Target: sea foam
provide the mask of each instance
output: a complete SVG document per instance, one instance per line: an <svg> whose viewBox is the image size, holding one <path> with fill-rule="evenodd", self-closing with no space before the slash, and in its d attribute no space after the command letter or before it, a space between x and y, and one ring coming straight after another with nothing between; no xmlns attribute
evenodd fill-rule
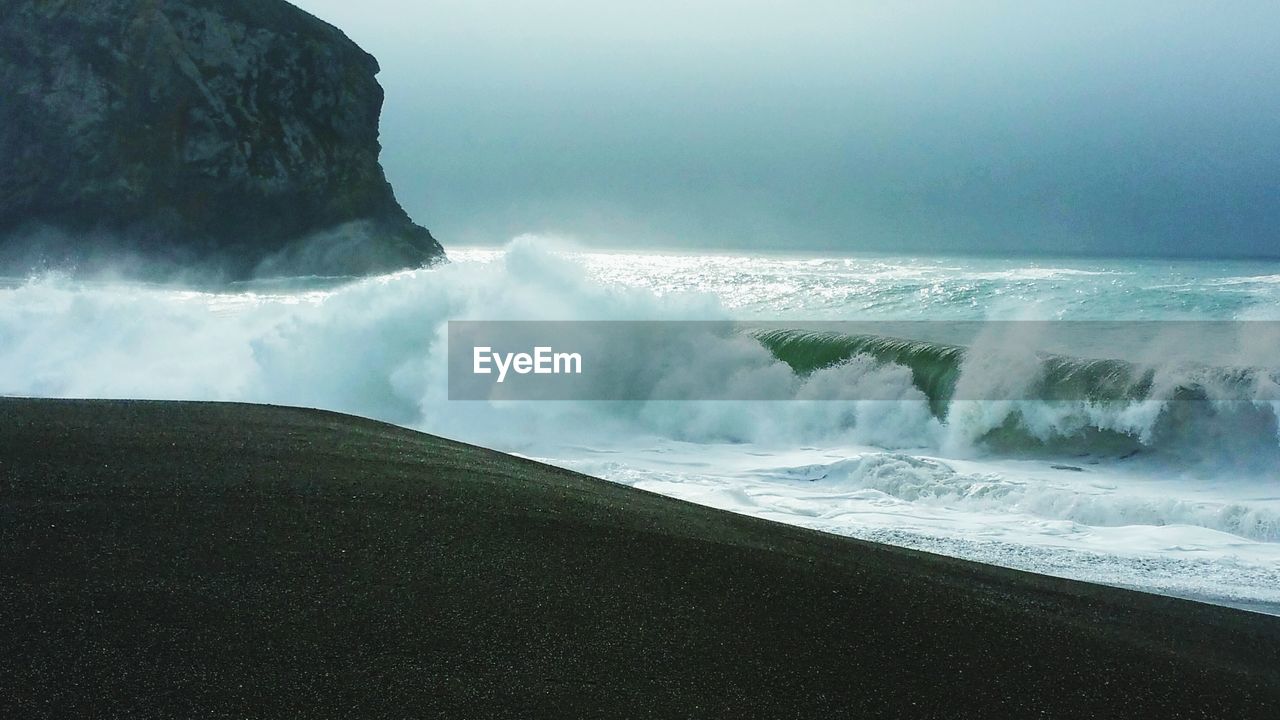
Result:
<svg viewBox="0 0 1280 720"><path fill-rule="evenodd" d="M1028 555L1040 557L1034 569L1175 593L1259 603L1280 602L1262 591L1277 559L1277 406L1268 377L1190 376L1159 347L1139 363L1154 370L1143 394L1127 399L967 400L1044 381L1044 357L1028 353L1022 364L984 356L983 337L954 352L936 344L886 362L890 337L803 367L767 338L744 334L711 337L689 353L631 352L615 376L598 380L719 393L715 402L450 402L447 398L448 320L775 320L784 313L806 313L806 319L984 319L973 308L1008 320L1008 297L1041 292L1059 313L1059 296L1095 298L1078 315L1128 293L1124 282L1151 287L1153 269L1020 268L1015 261L933 263L826 259L739 259L581 253L538 238L522 238L500 251L454 252L451 265L341 283L298 280L208 290L43 276L9 283L0 293L0 393L32 396L233 400L319 407L363 415L539 458L630 484L765 517L1017 566ZM1238 318L1255 311L1217 271L1194 285L1206 319ZM942 398L918 376L923 362L940 364L953 396ZM1130 303L1138 316L1169 301L1167 289ZM1274 339L1245 337L1240 345L1263 359ZM1175 569L1157 577L1143 567L1155 558ZM1203 394L1191 402L1173 397L1192 384ZM1264 308L1272 286L1263 282L1255 305ZM739 401L743 389L774 401ZM1230 566L1230 586L1214 573ZM1056 565L1044 553L1073 559Z"/></svg>

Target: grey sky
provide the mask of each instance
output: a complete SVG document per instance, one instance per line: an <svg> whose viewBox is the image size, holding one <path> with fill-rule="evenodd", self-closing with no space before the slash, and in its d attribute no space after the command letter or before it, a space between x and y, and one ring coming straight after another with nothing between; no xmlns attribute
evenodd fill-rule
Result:
<svg viewBox="0 0 1280 720"><path fill-rule="evenodd" d="M381 61L387 98L383 121L384 164L404 206L446 244L497 243L523 232L560 233L593 245L871 250L1280 255L1280 30L1280 3L1268 2L804 2L710 1L624 3L553 0L540 2L299 0L298 5L339 26Z"/></svg>

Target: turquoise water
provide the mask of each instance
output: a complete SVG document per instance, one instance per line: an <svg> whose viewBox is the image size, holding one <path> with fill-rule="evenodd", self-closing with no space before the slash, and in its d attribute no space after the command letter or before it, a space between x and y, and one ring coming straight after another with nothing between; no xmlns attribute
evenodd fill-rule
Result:
<svg viewBox="0 0 1280 720"><path fill-rule="evenodd" d="M450 266L367 279L311 278L264 281L204 289L56 276L9 280L0 287L0 393L58 397L129 397L236 400L313 406L360 414L537 458L642 488L769 519L1042 572L1271 611L1280 610L1280 480L1275 396L1264 386L1280 355L1280 339L1266 320L1280 320L1280 263L1130 260L764 256L586 252L528 236L502 248L452 249ZM940 404L914 383L911 367L857 355L799 373L758 343L733 343L674 363L660 351L634 354L630 376L700 388L733 379L792 402L450 403L447 393L446 322L484 320L704 320L779 321L799 327L819 321L1130 320L1149 334L1126 333L1128 360L1156 373L1142 395L1110 403L950 399ZM984 364L976 341L949 370L965 388L1024 381L1010 366ZM1263 375L1187 375L1182 365L1225 352ZM1255 322L1219 325L1219 334L1163 332L1187 320ZM1113 349L1080 337L1055 350L1081 356ZM1174 399L1192 386L1201 394L1195 403Z"/></svg>
<svg viewBox="0 0 1280 720"><path fill-rule="evenodd" d="M576 256L599 281L661 293L712 293L739 317L822 320L980 320L1003 319L1102 320L1241 320L1280 319L1280 262L1188 260L875 256L841 258L766 256L583 253ZM492 250L455 250L456 259L479 260L492 257Z"/></svg>

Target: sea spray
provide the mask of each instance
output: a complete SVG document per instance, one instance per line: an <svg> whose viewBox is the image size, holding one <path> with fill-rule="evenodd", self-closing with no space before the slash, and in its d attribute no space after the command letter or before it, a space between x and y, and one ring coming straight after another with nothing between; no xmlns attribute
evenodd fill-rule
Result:
<svg viewBox="0 0 1280 720"><path fill-rule="evenodd" d="M1041 268L996 270L952 263L809 261L585 255L526 237L503 251L454 252L455 264L334 285L312 279L211 290L68 279L53 275L11 282L0 289L0 392L18 395L236 400L320 407L364 415L536 457L682 497L838 532L877 537L1013 565L1035 554L1038 568L1079 577L1110 578L1125 567L1138 585L1167 589L1231 585L1236 596L1262 598L1275 540L1277 457L1276 378L1260 366L1272 344L1258 331L1240 337L1258 367L1236 368L1185 363L1202 352L1187 337L1154 343L1148 357L1087 357L1086 346L1027 356L1017 372L1002 368L996 354L982 365L983 343L878 336L840 337L803 328L811 320L831 320L839 303L858 320L974 319L974 302L995 307L1017 293L1041 292L1048 307L1070 307L1075 296L1150 311L1194 291L1198 307L1218 303L1228 320L1243 306L1238 285L1218 286L1205 279L1190 289L1132 291L1122 283L1153 287L1151 267L1107 271ZM627 372L652 387L721 392L722 400L704 402L448 402L447 322L451 320L741 320L744 332L688 354L633 353ZM846 462L880 453L922 461L899 466L915 480L896 482L885 464L875 477ZM774 320L785 307L805 318L769 340L751 336L751 323ZM769 470L828 465L828 479L768 479ZM722 265L738 269L735 296L706 270ZM1259 304L1273 300L1273 284L1247 284ZM1175 569L1156 577L1142 573L1153 557ZM784 401L733 400L745 388ZM1081 389L1085 395L1065 400L1052 384ZM1055 566L1043 554L1061 558L1067 546L1077 559ZM798 305L806 287L813 291L810 312ZM813 352L804 368L793 352ZM1187 564L1194 558L1215 558L1209 566Z"/></svg>

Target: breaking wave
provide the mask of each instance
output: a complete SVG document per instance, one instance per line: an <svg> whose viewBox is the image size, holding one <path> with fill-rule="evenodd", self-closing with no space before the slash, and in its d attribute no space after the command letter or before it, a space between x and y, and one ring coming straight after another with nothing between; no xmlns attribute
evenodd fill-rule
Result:
<svg viewBox="0 0 1280 720"><path fill-rule="evenodd" d="M697 294L659 295L647 289L611 287L588 278L580 265L530 240L521 240L493 261L407 272L340 285L307 283L284 289L278 283L217 292L114 283L86 283L52 275L17 283L0 293L0 393L42 396L238 400L314 406L364 415L463 439L515 450L551 436L645 434L698 442L807 443L836 440L896 449L932 449L955 453L1087 455L1112 459L1147 454L1189 467L1228 467L1267 471L1280 465L1274 371L1083 359L1051 354L1029 354L1025 367L985 353L981 341L966 346L877 335L841 335L790 328L708 337L695 352L676 359L658 349L629 353L626 366L602 382L648 382L656 389L718 387L722 402L448 403L445 323L450 319L681 320L727 319L719 298ZM768 397L792 402L753 402L735 397Z"/></svg>
<svg viewBox="0 0 1280 720"><path fill-rule="evenodd" d="M732 316L777 317L776 307L752 314L717 293L658 290L676 265L690 285L707 273L700 260L662 259L648 284L611 283L541 240L525 239L483 259L353 281L317 278L245 284L214 290L45 276L0 283L0 394L65 397L231 400L317 407L362 415L544 460L685 499L792 523L1054 574L1280 607L1274 572L1280 517L1274 484L1280 459L1273 374L1256 370L1277 357L1274 338L1248 337L1259 363L1191 365L1175 361L1160 343L1143 360L1091 360L1082 352L1008 354L1009 343L980 336L961 341L913 340L891 332L831 334L796 325L727 323ZM617 372L597 381L637 383L636 397L717 397L716 401L561 402L448 401L447 323L452 320L715 320L729 331L689 336L685 353L671 353L639 343L621 350ZM776 261L763 261L731 283L755 294L766 271L791 303L803 301L806 276L779 277ZM942 303L963 295L961 315L969 313L971 280L960 274ZM593 260L632 272L632 258ZM1054 275L1098 291L1095 278Z"/></svg>
<svg viewBox="0 0 1280 720"><path fill-rule="evenodd" d="M1207 502L1179 498L1110 492L1092 494L1075 489L1023 482L991 473L966 473L956 471L945 462L898 453L869 453L856 457L825 464L778 468L771 473L779 481L810 483L829 494L871 490L905 502L978 511L1022 512L1037 517L1068 521L1094 527L1187 525L1217 530L1261 542L1280 542L1280 512L1239 503Z"/></svg>
<svg viewBox="0 0 1280 720"><path fill-rule="evenodd" d="M1166 451L1182 460L1204 452L1271 463L1276 459L1279 374L1273 369L1253 367L1214 367L1187 363L1141 364L1125 360L1081 358L1041 352L1026 353L1026 368L1009 363L1007 354L958 345L878 335L851 335L799 329L752 330L751 335L801 377L856 362L905 368L912 386L924 396L932 414L946 425L950 442L1006 451L1037 450L1127 456L1146 450Z"/></svg>

